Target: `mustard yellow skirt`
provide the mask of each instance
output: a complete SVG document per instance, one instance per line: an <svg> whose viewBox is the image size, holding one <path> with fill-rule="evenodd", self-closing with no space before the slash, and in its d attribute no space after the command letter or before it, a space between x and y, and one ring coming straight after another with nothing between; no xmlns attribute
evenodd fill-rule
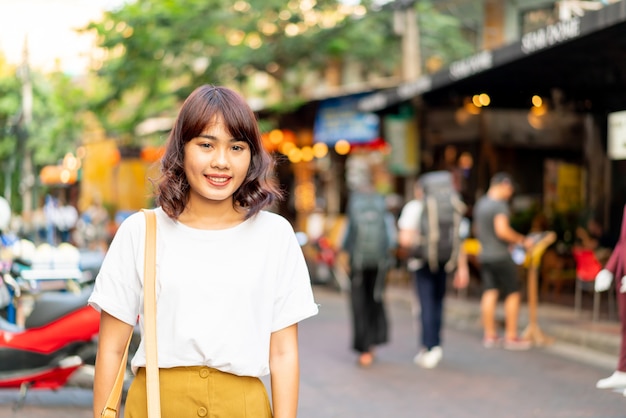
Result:
<svg viewBox="0 0 626 418"><path fill-rule="evenodd" d="M179 367L159 370L159 375L161 410L162 418L180 418L195 417L218 418L272 418L272 413L266 388L260 379L253 377L239 376L219 371L213 368L196 366L198 367ZM124 418L147 418L146 376L144 368L140 368L129 389L124 408Z"/></svg>

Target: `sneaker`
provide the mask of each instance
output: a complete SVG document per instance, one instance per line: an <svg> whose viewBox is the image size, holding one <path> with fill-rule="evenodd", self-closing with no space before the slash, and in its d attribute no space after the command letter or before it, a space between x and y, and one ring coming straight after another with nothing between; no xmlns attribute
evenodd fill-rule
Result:
<svg viewBox="0 0 626 418"><path fill-rule="evenodd" d="M421 365L422 361L423 358L428 351L429 350L423 349L422 349L414 356L413 360L414 364L419 365Z"/></svg>
<svg viewBox="0 0 626 418"><path fill-rule="evenodd" d="M615 371L612 375L606 378L599 380L596 385L596 388L605 389L626 388L626 372Z"/></svg>
<svg viewBox="0 0 626 418"><path fill-rule="evenodd" d="M502 343L502 342L501 338L497 337L484 337L483 340L483 346L486 348L495 348L499 347Z"/></svg>
<svg viewBox="0 0 626 418"><path fill-rule="evenodd" d="M517 350L515 351L523 350L527 350L531 348L532 344L530 340L528 340L517 338L513 338L515 339L505 339L503 345L505 349L510 350Z"/></svg>
<svg viewBox="0 0 626 418"><path fill-rule="evenodd" d="M414 361L418 366L429 369L436 367L441 360L443 355L442 349L440 346L436 346L428 350L422 350L415 356Z"/></svg>

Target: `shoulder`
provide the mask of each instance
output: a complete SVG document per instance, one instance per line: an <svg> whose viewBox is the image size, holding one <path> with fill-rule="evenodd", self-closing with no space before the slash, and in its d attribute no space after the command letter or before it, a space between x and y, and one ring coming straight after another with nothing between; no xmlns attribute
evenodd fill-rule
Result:
<svg viewBox="0 0 626 418"><path fill-rule="evenodd" d="M423 202L420 200L415 199L406 203L403 207L400 216L413 216L419 213L421 210L423 206Z"/></svg>
<svg viewBox="0 0 626 418"><path fill-rule="evenodd" d="M421 213L423 209L423 202L419 200L415 199L406 203L403 207L400 216L398 220L398 227L401 229L415 229Z"/></svg>
<svg viewBox="0 0 626 418"><path fill-rule="evenodd" d="M251 223L255 225L260 227L283 230L293 231L293 228L291 224L286 218L279 214L263 210L257 213L252 219L251 217Z"/></svg>

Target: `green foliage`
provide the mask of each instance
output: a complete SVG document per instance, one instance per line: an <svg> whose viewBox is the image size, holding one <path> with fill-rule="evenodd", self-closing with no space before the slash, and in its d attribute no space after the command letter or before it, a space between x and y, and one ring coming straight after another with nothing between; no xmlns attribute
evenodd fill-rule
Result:
<svg viewBox="0 0 626 418"><path fill-rule="evenodd" d="M266 105L277 111L289 111L303 102L312 74L322 75L330 63L357 62L364 72L386 77L396 74L401 62L400 38L393 33L393 11L388 7L380 7L375 0L362 1L351 9L343 2L335 0L301 1L267 0L228 1L224 0L137 0L105 14L101 20L90 23L84 30L96 32L99 40L98 45L106 51L106 58L96 72L104 81L94 96L92 107L109 133L119 136L122 140L134 141L134 127L149 117L171 116L185 97L198 85L207 83L233 86L251 96L266 99ZM463 38L455 19L433 7L430 3L418 2L423 48L427 56L437 53L447 62L471 51ZM281 95L277 101L272 87L276 83ZM266 81L259 79L259 74L264 75Z"/></svg>
<svg viewBox="0 0 626 418"><path fill-rule="evenodd" d="M358 18L338 15L338 3L333 0L310 2L286 2L282 0L254 0L233 2L220 0L137 0L105 15L101 21L93 22L84 29L98 33L99 45L107 51L107 57L97 74L106 81L95 97L93 107L108 131L132 137L135 125L147 118L172 113L193 88L203 83L220 84L241 88L245 84L258 97L268 97L270 87L248 82L254 74L263 73L281 86L282 96L279 107L289 109L303 101L302 90L305 77L310 73L323 72L330 57L359 60L389 73L398 59L397 53L380 60L380 50L392 51L397 40L390 32L390 13L374 13Z"/></svg>
<svg viewBox="0 0 626 418"><path fill-rule="evenodd" d="M18 190L22 177L21 168L28 150L32 156L35 171L48 164L55 164L68 152L73 152L81 141L82 127L81 115L86 109L85 93L81 87L75 84L69 76L59 73L45 75L35 72L29 74L32 87L32 121L27 125L25 120L22 99L22 80L18 68L12 68L0 61L0 167L0 186L4 192L6 186L10 188L13 199L12 205L15 210L21 208Z"/></svg>
<svg viewBox="0 0 626 418"><path fill-rule="evenodd" d="M33 121L28 134L28 147L32 152L35 165L40 167L47 164L54 164L61 160L66 153L75 151L81 140L83 125L80 115L86 111L87 105L83 89L76 85L69 76L61 73L55 73L45 78L39 74L34 74L33 91Z"/></svg>
<svg viewBox="0 0 626 418"><path fill-rule="evenodd" d="M439 12L432 0L423 0L417 3L418 18L421 36L421 49L422 55L425 61L428 57L438 56L442 61L443 65L447 65L454 61L468 56L475 52L475 47L463 35L462 21L456 16L449 13Z"/></svg>

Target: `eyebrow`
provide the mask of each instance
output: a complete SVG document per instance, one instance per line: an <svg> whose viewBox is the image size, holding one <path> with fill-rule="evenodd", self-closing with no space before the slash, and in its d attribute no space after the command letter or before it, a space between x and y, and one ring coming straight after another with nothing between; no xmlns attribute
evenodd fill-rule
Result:
<svg viewBox="0 0 626 418"><path fill-rule="evenodd" d="M206 134L200 134L196 136L198 137L213 140L218 140L218 138L212 135ZM243 138L239 138L231 137L233 138L229 139L229 142L248 142Z"/></svg>

